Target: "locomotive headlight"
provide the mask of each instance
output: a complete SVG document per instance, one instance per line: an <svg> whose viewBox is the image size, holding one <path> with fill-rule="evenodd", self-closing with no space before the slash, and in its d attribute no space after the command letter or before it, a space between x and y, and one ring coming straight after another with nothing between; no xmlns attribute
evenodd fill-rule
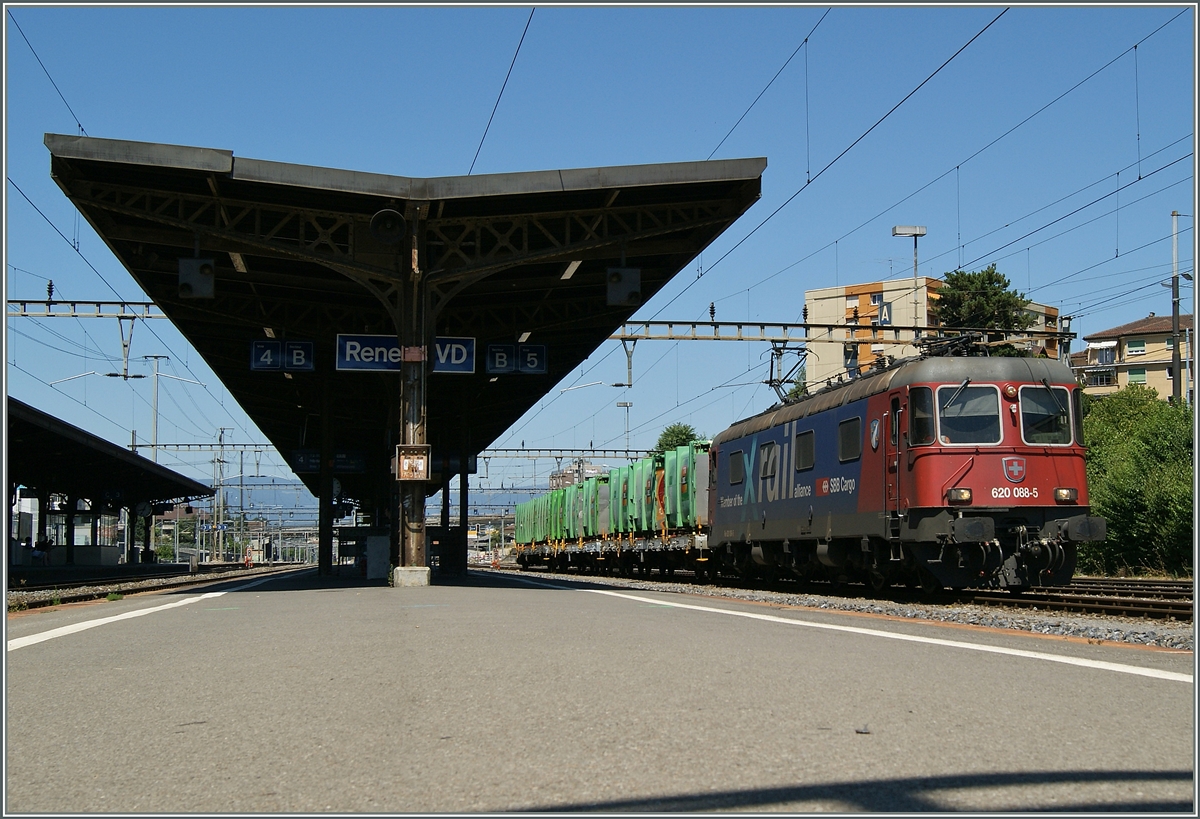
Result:
<svg viewBox="0 0 1200 819"><path fill-rule="evenodd" d="M1004 388L1004 393L1005 397L1011 400L1017 397L1018 391L1014 385L1010 384Z"/></svg>
<svg viewBox="0 0 1200 819"><path fill-rule="evenodd" d="M972 490L969 488L956 487L948 490L947 496L950 503L960 503L969 504L972 499Z"/></svg>
<svg viewBox="0 0 1200 819"><path fill-rule="evenodd" d="M1072 503L1077 501L1078 496L1078 492L1076 488L1056 488L1054 491L1054 496L1057 503Z"/></svg>

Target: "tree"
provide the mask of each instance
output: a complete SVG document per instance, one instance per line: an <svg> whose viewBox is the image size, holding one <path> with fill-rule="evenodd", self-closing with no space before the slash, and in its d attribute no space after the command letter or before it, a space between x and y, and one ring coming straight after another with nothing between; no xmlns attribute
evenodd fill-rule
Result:
<svg viewBox="0 0 1200 819"><path fill-rule="evenodd" d="M978 328L992 330L1025 330L1036 324L1036 319L1024 309L1030 300L1024 294L1010 289L1010 281L996 270L993 264L979 271L954 271L947 273L930 306L930 316L945 328ZM990 350L993 355L1023 355L1009 344Z"/></svg>
<svg viewBox="0 0 1200 819"><path fill-rule="evenodd" d="M801 364L791 387L785 397L785 402L790 403L795 401L804 396L808 395L809 391L807 385L807 373L805 364Z"/></svg>
<svg viewBox="0 0 1200 819"><path fill-rule="evenodd" d="M1192 570L1193 503L1192 472L1192 407L1172 405L1157 399L1157 391L1136 384L1094 401L1084 421L1085 439L1089 447L1087 469L1092 513L1107 519L1107 538L1105 542L1080 544L1079 563L1081 570L1108 573L1146 569L1174 574L1190 574Z"/></svg>
<svg viewBox="0 0 1200 819"><path fill-rule="evenodd" d="M671 424L663 429L654 448L656 452L664 452L668 449L673 449L678 446L686 445L696 440L700 440L700 436L691 425L679 422Z"/></svg>

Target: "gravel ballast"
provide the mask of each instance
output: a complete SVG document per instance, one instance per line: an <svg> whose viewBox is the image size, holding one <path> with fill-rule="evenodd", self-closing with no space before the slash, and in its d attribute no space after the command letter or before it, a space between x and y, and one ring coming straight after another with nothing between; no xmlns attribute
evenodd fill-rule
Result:
<svg viewBox="0 0 1200 819"><path fill-rule="evenodd" d="M909 619L956 623L1039 634L1081 638L1089 640L1133 644L1189 651L1194 650L1194 629L1192 623L1111 616L961 604L900 603L893 600L742 589L692 584L687 582L660 582L599 576L585 576L514 571L525 576L579 581L634 590L670 592L780 605L876 614Z"/></svg>

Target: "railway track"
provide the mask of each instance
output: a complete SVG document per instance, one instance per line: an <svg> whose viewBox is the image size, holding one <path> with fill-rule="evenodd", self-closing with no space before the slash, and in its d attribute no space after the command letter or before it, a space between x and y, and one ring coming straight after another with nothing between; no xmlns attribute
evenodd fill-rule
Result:
<svg viewBox="0 0 1200 819"><path fill-rule="evenodd" d="M262 566L252 569L245 569L239 564L202 564L197 574L168 573L153 575L130 575L99 579L70 585L58 584L28 585L7 589L7 610L13 611L101 599L113 593L121 595L157 591L295 571L306 567L303 563L269 567Z"/></svg>
<svg viewBox="0 0 1200 819"><path fill-rule="evenodd" d="M1068 586L1052 589L1036 589L1017 594L987 591L970 591L958 593L959 598L975 604L1101 614L1118 616L1190 621L1194 620L1193 582L1187 581L1111 578L1077 578Z"/></svg>
<svg viewBox="0 0 1200 819"><path fill-rule="evenodd" d="M871 592L865 585L855 584L834 585L824 581L798 583L794 580L762 581L745 581L732 578L722 578L719 585L732 588L793 593L800 591L849 598L859 598L884 596L898 603L969 604L1014 608L1097 614L1112 616L1183 621L1192 621L1194 617L1193 582L1186 580L1163 580L1132 578L1075 578L1070 586L1030 590L1018 593L996 590L946 590L930 595L897 586L881 593ZM686 583L693 575L688 570L676 570L674 578ZM649 574L646 579L672 579Z"/></svg>
<svg viewBox="0 0 1200 819"><path fill-rule="evenodd" d="M950 591L921 599L927 603L943 602L1083 613L1183 621L1194 620L1193 582L1185 580L1163 580L1132 578L1081 578L1061 588L1031 590L1016 594L1010 592L978 590ZM99 599L113 592L128 593L151 591L215 582L222 579L291 571L301 567L298 563L276 568L243 569L240 564L202 564L198 574L169 574L106 579L73 586L27 586L9 590L9 594L38 593L27 597L20 595L25 608ZM737 581L730 578L721 581L730 587L794 592L799 589L794 581L758 582ZM828 583L804 584L806 590L849 597L861 597L870 595L865 586L847 585L835 588ZM887 595L899 602L913 602L914 593L906 589L894 588ZM691 573L681 570L675 573L683 581Z"/></svg>
<svg viewBox="0 0 1200 819"><path fill-rule="evenodd" d="M66 590L77 588L105 585L114 585L139 581L178 580L182 583L195 582L205 582L213 579L213 576L235 571L244 571L244 566L241 562L209 563L199 564L195 573L184 571L172 571L157 573L134 573L77 579L66 582L34 584L23 583L19 586L10 587L9 591L23 591Z"/></svg>

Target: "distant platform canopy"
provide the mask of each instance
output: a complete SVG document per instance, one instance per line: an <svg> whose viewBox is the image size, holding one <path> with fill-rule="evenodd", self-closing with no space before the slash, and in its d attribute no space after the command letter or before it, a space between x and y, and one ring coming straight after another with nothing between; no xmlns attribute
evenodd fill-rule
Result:
<svg viewBox="0 0 1200 819"><path fill-rule="evenodd" d="M759 199L766 159L758 158L421 179L234 157L233 151L47 134L53 178L147 294L202 356L261 430L316 492L312 462L323 420L333 440L342 495L357 498L386 491L377 476L387 473L398 427L400 374L367 367L394 353L372 351L343 367L347 353L338 336L397 336L396 306L407 298L407 253L418 252L432 325L426 396L428 437L436 470L450 472L489 445Z"/></svg>
<svg viewBox="0 0 1200 819"><path fill-rule="evenodd" d="M91 500L94 508L134 508L140 503L185 502L214 495L211 488L11 397L7 397L7 447L8 477L10 484Z"/></svg>

